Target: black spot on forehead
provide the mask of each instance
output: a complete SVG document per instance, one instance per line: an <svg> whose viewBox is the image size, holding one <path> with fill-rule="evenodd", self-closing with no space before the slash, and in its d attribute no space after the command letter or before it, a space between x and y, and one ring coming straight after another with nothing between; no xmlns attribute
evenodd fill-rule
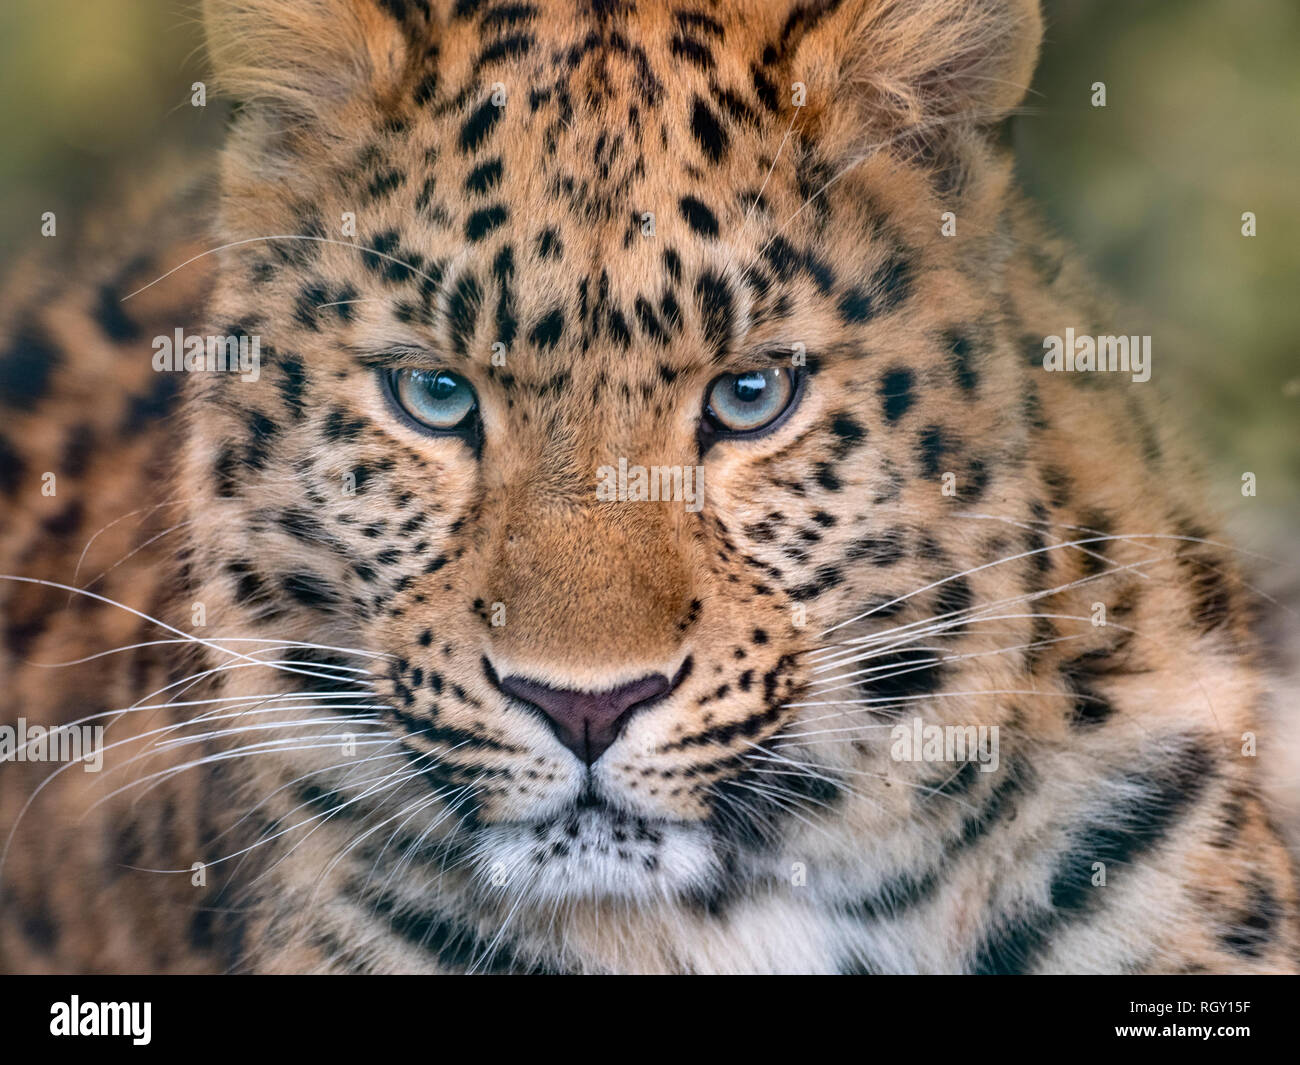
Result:
<svg viewBox="0 0 1300 1065"><path fill-rule="evenodd" d="M649 301L640 296L636 299L634 308L639 326L647 339L660 345L667 344L670 338L669 333L661 323ZM659 367L661 375L668 369L663 366Z"/></svg>
<svg viewBox="0 0 1300 1065"><path fill-rule="evenodd" d="M413 93L413 99L417 105L423 106L431 102L436 96L438 85L438 76L436 71L430 71L422 76Z"/></svg>
<svg viewBox="0 0 1300 1065"><path fill-rule="evenodd" d="M553 227L547 227L538 236L536 244L538 256L544 260L562 260L564 253L564 247L558 230Z"/></svg>
<svg viewBox="0 0 1300 1065"><path fill-rule="evenodd" d="M631 333L624 315L617 307L612 307L607 310L604 323L605 333L609 339L625 349L631 345Z"/></svg>
<svg viewBox="0 0 1300 1065"><path fill-rule="evenodd" d="M796 176L801 201L810 207L816 219L819 231L830 218L830 203L826 192L835 179L835 172L831 165L808 148L798 154L796 161Z"/></svg>
<svg viewBox="0 0 1300 1065"><path fill-rule="evenodd" d="M842 318L846 323L853 324L862 323L870 320L873 316L873 306L870 294L857 286L846 291L839 300L839 312Z"/></svg>
<svg viewBox="0 0 1300 1065"><path fill-rule="evenodd" d="M751 69L752 86L758 98L765 108L773 113L780 113L780 100L775 86L758 64L752 64Z"/></svg>
<svg viewBox="0 0 1300 1065"><path fill-rule="evenodd" d="M467 192L476 193L484 193L491 190L500 181L503 171L503 162L499 157L478 165L473 169L466 179L465 186Z"/></svg>
<svg viewBox="0 0 1300 1065"><path fill-rule="evenodd" d="M482 103L470 116L462 126L459 139L459 145L462 152L469 153L478 149L486 139L500 120L504 109L497 106L490 97Z"/></svg>
<svg viewBox="0 0 1300 1065"><path fill-rule="evenodd" d="M715 357L722 355L730 344L734 326L734 303L731 289L721 277L711 272L706 272L696 281L696 295L701 311L704 336Z"/></svg>
<svg viewBox="0 0 1300 1065"><path fill-rule="evenodd" d="M683 31L675 34L670 43L670 49L673 56L686 61L704 70L710 70L714 67L715 62L712 52L707 44Z"/></svg>
<svg viewBox="0 0 1300 1065"><path fill-rule="evenodd" d="M500 227L508 220L509 214L507 208L501 204L497 204L490 207L477 210L471 213L466 223L465 233L468 240L474 242L481 240Z"/></svg>
<svg viewBox="0 0 1300 1065"><path fill-rule="evenodd" d="M519 32L505 35L490 44L480 53L475 65L478 69L503 60L525 56L537 41L531 33Z"/></svg>
<svg viewBox="0 0 1300 1065"><path fill-rule="evenodd" d="M396 169L389 167L381 170L372 177L365 191L370 199L379 199L389 195L402 183L402 174Z"/></svg>
<svg viewBox="0 0 1300 1065"><path fill-rule="evenodd" d="M753 108L737 93L727 89L720 88L715 86L712 93L715 100L738 122L753 126L757 120L757 115ZM771 166L770 162L762 163L760 159L760 164L765 171Z"/></svg>
<svg viewBox="0 0 1300 1065"><path fill-rule="evenodd" d="M470 342L476 330L478 319L482 304L482 290L476 278L471 274L465 274L457 282L450 296L448 306L448 322L452 340L455 350L462 355L467 353Z"/></svg>
<svg viewBox="0 0 1300 1065"><path fill-rule="evenodd" d="M702 32L702 34L715 36L720 41L725 40L725 30L721 23L707 14L697 10L688 10L682 9L674 12L674 19L678 26L686 30Z"/></svg>
<svg viewBox="0 0 1300 1065"><path fill-rule="evenodd" d="M499 285L499 292L496 315L498 340L508 348L513 342L517 328L517 321L511 284L514 274L514 255L512 246L506 244L498 253L493 264L493 273Z"/></svg>
<svg viewBox="0 0 1300 1065"><path fill-rule="evenodd" d="M562 334L564 323L564 314L562 308L556 307L544 315L534 326L530 332L529 338L534 345L540 348L547 349L555 346Z"/></svg>
<svg viewBox="0 0 1300 1065"><path fill-rule="evenodd" d="M680 199L680 209L683 218L692 229L701 236L711 239L716 237L719 232L719 222L710 208L701 201L691 196L685 196Z"/></svg>
<svg viewBox="0 0 1300 1065"><path fill-rule="evenodd" d="M398 283L408 280L420 266L422 261L419 256L402 249L398 233L391 229L380 233L370 240L370 249L361 251L362 262L374 274L391 283Z"/></svg>
<svg viewBox="0 0 1300 1065"><path fill-rule="evenodd" d="M718 117L709 104L697 95L692 105L691 126L692 133L704 154L711 162L716 163L726 154L729 143L729 136L722 127Z"/></svg>
<svg viewBox="0 0 1300 1065"><path fill-rule="evenodd" d="M481 29L502 28L510 28L518 24L529 21L538 14L538 9L534 4L520 3L506 3L489 8L483 12L480 18L480 25Z"/></svg>
<svg viewBox="0 0 1300 1065"><path fill-rule="evenodd" d="M887 312L896 308L909 298L912 288L914 269L912 261L900 250L892 253L873 276L873 286L875 290L876 308L879 313Z"/></svg>

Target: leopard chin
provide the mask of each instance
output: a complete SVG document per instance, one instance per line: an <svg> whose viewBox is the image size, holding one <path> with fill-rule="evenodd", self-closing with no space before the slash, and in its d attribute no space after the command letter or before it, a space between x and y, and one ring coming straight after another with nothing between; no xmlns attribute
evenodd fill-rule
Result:
<svg viewBox="0 0 1300 1065"><path fill-rule="evenodd" d="M601 801L576 802L556 816L542 821L486 825L474 831L472 867L480 890L499 895L509 904L520 902L534 906L585 901L663 902L703 893L720 878L721 870L715 839L705 824L644 819Z"/></svg>

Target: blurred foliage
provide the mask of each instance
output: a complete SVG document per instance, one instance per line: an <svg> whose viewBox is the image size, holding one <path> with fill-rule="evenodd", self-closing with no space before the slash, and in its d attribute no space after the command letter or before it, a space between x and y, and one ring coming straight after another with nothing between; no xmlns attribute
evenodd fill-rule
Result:
<svg viewBox="0 0 1300 1065"><path fill-rule="evenodd" d="M190 85L204 75L197 4L179 0L5 0L0 5L0 109L0 192L5 203L0 228L6 247L27 245L38 235L40 212L54 209L61 219L75 217L81 208L100 199L105 188L124 171L146 165L162 144L182 150L219 141L223 124L221 107L194 108L189 105Z"/></svg>
<svg viewBox="0 0 1300 1065"><path fill-rule="evenodd" d="M1219 504L1243 511L1239 475L1248 469L1259 476L1259 493L1239 525L1260 530L1259 543L1277 544L1300 523L1300 297L1300 63L1300 5L1293 0L1050 0L1045 5L1046 39L1029 114L1015 121L1021 181L1055 224L1083 252L1097 276L1139 315L1153 337L1154 379L1177 400L1193 438L1217 467L1211 493ZM1107 86L1107 107L1091 107L1091 85L1099 80ZM1243 238L1241 216L1247 210L1257 215L1258 236Z"/></svg>
<svg viewBox="0 0 1300 1065"><path fill-rule="evenodd" d="M1047 37L1034 93L1013 126L1023 182L1057 227L1082 250L1098 277L1134 309L1154 339L1155 380L1177 396L1202 447L1220 466L1213 493L1223 502L1242 504L1237 487L1242 469L1258 473L1261 493L1250 521L1282 527L1300 522L1300 450L1295 445L1300 404L1300 296L1300 210L1297 206L1300 139L1300 5L1294 0L1045 0ZM190 83L204 76L196 5L178 0L7 0L0 8L0 132L1 237L7 248L32 242L44 209L75 217L77 207L95 200L116 174L156 153L159 145L197 148L220 140L223 109L190 107ZM1241 213L1256 212L1259 236L1241 237ZM1091 84L1106 82L1107 107L1091 107Z"/></svg>

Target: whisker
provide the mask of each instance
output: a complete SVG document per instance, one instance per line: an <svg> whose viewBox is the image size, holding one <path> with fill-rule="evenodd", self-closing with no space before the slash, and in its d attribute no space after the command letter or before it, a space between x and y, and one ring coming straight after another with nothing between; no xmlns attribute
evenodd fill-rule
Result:
<svg viewBox="0 0 1300 1065"><path fill-rule="evenodd" d="M432 285L437 286L437 279L431 277L409 263L377 250L352 242L310 235L296 234L276 234L233 241L207 250L191 257L147 284L122 297L119 302L124 302L159 283L185 267L207 256L236 247L261 242L277 240L299 240L330 244L353 248L408 269L416 276Z"/></svg>
<svg viewBox="0 0 1300 1065"><path fill-rule="evenodd" d="M193 502L199 497L188 497L184 498L168 500L146 507L134 510L111 521L92 535L86 543L80 554L71 580L75 583L79 575L80 569L90 548L98 537L123 521L140 514L151 514L155 511L165 507L181 505ZM73 601L70 595L68 602Z"/></svg>
<svg viewBox="0 0 1300 1065"><path fill-rule="evenodd" d="M91 587L143 550L170 533L193 524L193 519L186 519L185 521L175 524L144 541L108 568L86 583L85 588Z"/></svg>

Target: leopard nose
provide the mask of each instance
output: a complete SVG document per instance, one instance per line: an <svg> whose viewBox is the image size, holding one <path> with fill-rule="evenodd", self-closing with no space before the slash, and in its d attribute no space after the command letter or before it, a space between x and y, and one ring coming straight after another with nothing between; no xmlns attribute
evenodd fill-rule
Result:
<svg viewBox="0 0 1300 1065"><path fill-rule="evenodd" d="M661 700L672 691L683 675L680 671L676 682L661 674L651 674L616 687L600 691L583 691L557 688L517 675L510 675L496 681L497 687L506 694L540 711L562 743L587 765L593 765L616 740L630 718L636 713Z"/></svg>

